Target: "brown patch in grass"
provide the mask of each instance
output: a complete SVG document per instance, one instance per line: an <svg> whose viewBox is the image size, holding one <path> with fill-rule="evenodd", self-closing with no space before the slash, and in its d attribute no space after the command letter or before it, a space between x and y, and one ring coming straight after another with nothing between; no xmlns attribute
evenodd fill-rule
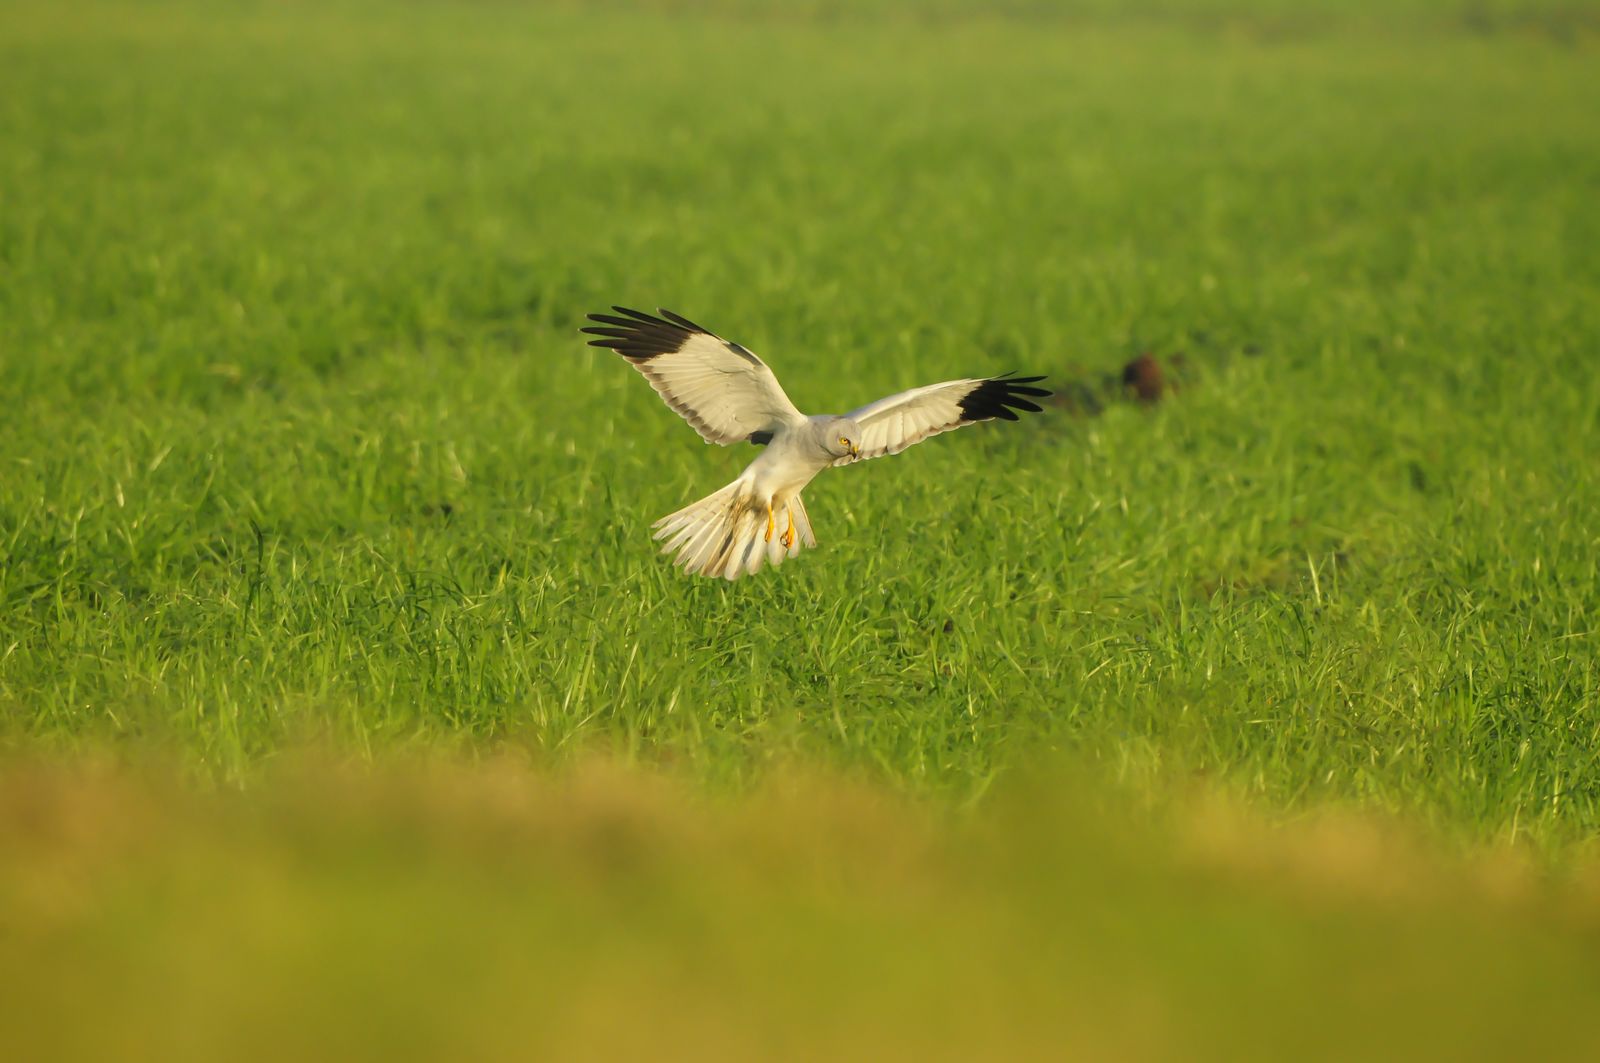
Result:
<svg viewBox="0 0 1600 1063"><path fill-rule="evenodd" d="M1145 352L1127 363L1123 368L1121 378L1123 387L1139 401L1151 405L1160 400L1167 391L1166 375L1159 361L1150 352Z"/></svg>
<svg viewBox="0 0 1600 1063"><path fill-rule="evenodd" d="M1168 399L1185 386L1190 375L1190 363L1182 352L1160 357L1148 350L1127 362L1120 370L1113 372L1094 372L1077 369L1053 381L1054 394L1044 402L1074 417L1097 417L1116 404L1130 401L1149 406Z"/></svg>

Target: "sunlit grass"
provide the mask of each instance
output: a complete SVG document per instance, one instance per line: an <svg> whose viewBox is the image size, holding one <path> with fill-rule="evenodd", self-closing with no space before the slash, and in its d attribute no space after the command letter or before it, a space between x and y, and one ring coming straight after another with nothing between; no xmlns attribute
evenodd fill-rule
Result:
<svg viewBox="0 0 1600 1063"><path fill-rule="evenodd" d="M523 1055L543 1049L645 1054L664 1038L715 1055L1036 1052L1233 1058L1234 1038L1267 1056L1584 1054L1596 908L1586 875L1600 818L1600 405L1596 20L1572 5L1202 1L1149 5L728 3L718 4L0 4L0 816L0 1002L30 1046L77 1055L287 1056L319 1038L326 1054ZM677 310L764 355L805 410L840 410L914 383L1011 369L1050 374L1060 400L1027 424L982 426L819 479L806 495L821 549L734 586L683 578L653 552L649 522L730 480L754 452L705 448L624 363L581 344L583 314L616 303ZM1122 387L1124 365L1148 352L1169 385L1151 402ZM106 1000L101 1022L72 1022L82 999ZM289 768L310 747L342 768Z"/></svg>
<svg viewBox="0 0 1600 1063"><path fill-rule="evenodd" d="M11 10L0 139L8 430L0 436L0 695L12 744L158 743L227 778L309 733L367 752L398 745L512 742L561 753L596 741L646 758L685 758L707 779L745 780L774 754L868 767L913 790L970 797L1017 756L1046 745L1224 773L1276 804L1327 796L1407 809L1475 835L1583 836L1596 822L1596 373L1594 78L1587 48L1400 20L1388 34L1357 20L1265 41L1170 22L779 20L491 7L473 13L424 7L376 27L355 7L207 16L201 9ZM749 455L705 449L624 365L578 343L582 313L614 301L677 307L766 355L804 408L834 410L918 381L1015 368L1052 373L1069 402L1033 424L979 428L817 482L810 500L823 548L775 575L729 587L681 580L651 551L648 521L726 482ZM1104 383L1148 349L1181 388L1147 409Z"/></svg>

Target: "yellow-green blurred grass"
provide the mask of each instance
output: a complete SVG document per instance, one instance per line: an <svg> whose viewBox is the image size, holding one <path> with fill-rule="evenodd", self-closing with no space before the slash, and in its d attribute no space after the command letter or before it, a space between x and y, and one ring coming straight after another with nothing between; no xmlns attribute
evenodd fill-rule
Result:
<svg viewBox="0 0 1600 1063"><path fill-rule="evenodd" d="M597 760L557 773L510 758L470 764L436 758L357 769L305 762L271 771L247 791L198 789L160 771L90 764L10 764L0 780L0 1056L7 1058L531 1058L553 1053L642 1058L1059 1056L1187 1058L1578 1057L1600 1049L1600 877L1579 860L1553 872L1504 849L1446 853L1393 824L1336 813L1270 823L1205 786L1132 809L1126 791L1063 766L1013 779L972 815L933 810L857 783L779 771L762 791L733 801L646 771Z"/></svg>

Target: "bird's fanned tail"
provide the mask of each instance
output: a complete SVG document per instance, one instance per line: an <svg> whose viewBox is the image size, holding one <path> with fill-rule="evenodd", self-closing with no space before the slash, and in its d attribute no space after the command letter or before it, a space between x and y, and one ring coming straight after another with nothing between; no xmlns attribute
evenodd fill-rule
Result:
<svg viewBox="0 0 1600 1063"><path fill-rule="evenodd" d="M798 495L773 508L770 530L766 505L750 493L747 481L741 478L712 494L656 522L654 538L663 542L662 552L675 555L674 561L689 573L732 580L759 571L764 562L774 566L799 553L802 546L814 547L816 542L805 508ZM782 541L793 517L793 540L787 548Z"/></svg>

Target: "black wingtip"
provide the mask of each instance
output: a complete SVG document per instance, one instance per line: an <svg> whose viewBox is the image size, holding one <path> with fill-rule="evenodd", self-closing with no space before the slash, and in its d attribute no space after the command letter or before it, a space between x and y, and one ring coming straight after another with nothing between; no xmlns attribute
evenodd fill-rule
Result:
<svg viewBox="0 0 1600 1063"><path fill-rule="evenodd" d="M589 313L587 319L597 324L580 328L581 333L601 337L588 341L589 345L610 349L639 364L660 355L673 353L680 349L691 333L705 331L666 311L668 321L628 307L615 305L610 308L614 313Z"/></svg>
<svg viewBox="0 0 1600 1063"><path fill-rule="evenodd" d="M617 313L645 324L654 325L662 325L666 323L655 317L644 312L621 306L614 305L610 308Z"/></svg>
<svg viewBox="0 0 1600 1063"><path fill-rule="evenodd" d="M1013 421L1020 419L1017 412L1042 413L1042 407L1029 399L1048 397L1053 393L1046 389L1029 386L1045 379L1044 376L1017 377L1007 374L985 380L964 397L960 406L962 418L971 422L996 418Z"/></svg>
<svg viewBox="0 0 1600 1063"><path fill-rule="evenodd" d="M658 308L658 313L668 321L691 332L696 332L711 335L710 331L679 315L664 308Z"/></svg>
<svg viewBox="0 0 1600 1063"><path fill-rule="evenodd" d="M611 348L636 363L642 363L660 355L673 353L681 349L691 336L704 335L724 343L730 351L757 365L762 364L749 351L720 337L682 316L663 308L658 308L659 317L619 305L612 305L612 313L589 313L586 318L599 326L580 327L579 332L603 337L588 341L591 346Z"/></svg>

